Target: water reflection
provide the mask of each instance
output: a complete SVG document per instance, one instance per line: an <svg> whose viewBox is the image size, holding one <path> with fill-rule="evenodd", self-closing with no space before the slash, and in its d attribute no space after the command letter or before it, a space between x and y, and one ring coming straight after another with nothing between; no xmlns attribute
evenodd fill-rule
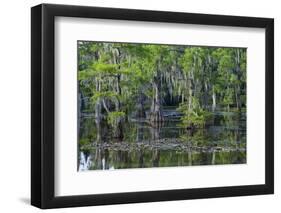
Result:
<svg viewBox="0 0 281 213"><path fill-rule="evenodd" d="M80 130L79 155L79 171L92 170L102 170L132 168L167 167L181 166L202 165L233 164L239 164L246 163L246 114L239 112L215 112L212 121L208 124L206 128L193 131L188 131L180 126L179 118L175 117L170 117L161 125L153 127L146 123L145 120L133 120L124 124L124 138L121 142L113 138L110 129L106 124L102 124L102 129L99 141L97 139L97 134L93 117L86 117L81 120Z"/></svg>

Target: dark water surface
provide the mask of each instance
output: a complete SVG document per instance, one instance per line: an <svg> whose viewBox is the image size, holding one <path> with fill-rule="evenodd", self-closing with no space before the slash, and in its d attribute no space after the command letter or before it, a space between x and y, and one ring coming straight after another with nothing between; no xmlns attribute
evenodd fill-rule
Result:
<svg viewBox="0 0 281 213"><path fill-rule="evenodd" d="M151 127L145 120L137 119L124 123L124 138L122 141L114 139L110 130L106 125L102 125L102 133L101 138L98 142L94 116L86 116L81 119L79 135L80 139L78 147L78 171L93 170L103 170L114 169L137 168L162 167L201 165L234 164L241 164L246 163L246 113L242 112L214 112L212 121L204 129L200 129L193 131L187 130L180 126L179 116L174 109L164 109L165 121L160 127Z"/></svg>

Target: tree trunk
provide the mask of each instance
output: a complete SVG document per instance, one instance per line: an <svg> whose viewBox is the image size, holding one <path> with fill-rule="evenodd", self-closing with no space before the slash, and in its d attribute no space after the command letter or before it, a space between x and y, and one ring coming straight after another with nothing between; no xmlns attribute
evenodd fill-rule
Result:
<svg viewBox="0 0 281 213"><path fill-rule="evenodd" d="M137 118L145 118L146 116L145 110L144 107L144 96L142 92L140 90L137 102L137 107L136 105L137 109L137 113L136 114Z"/></svg>
<svg viewBox="0 0 281 213"><path fill-rule="evenodd" d="M145 123L141 122L140 121L138 118L138 122L139 124L137 126L136 138L136 142L139 142L143 140L144 138L144 124Z"/></svg>
<svg viewBox="0 0 281 213"><path fill-rule="evenodd" d="M214 87L212 90L212 103L213 101L212 106L212 111L215 111L216 107L216 95Z"/></svg>
<svg viewBox="0 0 281 213"><path fill-rule="evenodd" d="M119 139L122 140L124 136L123 133L123 125L122 120L124 120L120 117L119 116L116 120L116 123L114 129L114 137ZM120 78L122 77L119 75L118 75L116 85L116 91L118 95L121 95ZM115 103L115 111L119 112L121 108L121 106L120 102L118 98L116 98Z"/></svg>
<svg viewBox="0 0 281 213"><path fill-rule="evenodd" d="M213 149L212 153L212 157L211 164L214 165L215 165L216 159L216 153Z"/></svg>
<svg viewBox="0 0 281 213"><path fill-rule="evenodd" d="M153 167L159 167L160 155L160 151L157 149L156 149L152 151L152 163Z"/></svg>
<svg viewBox="0 0 281 213"><path fill-rule="evenodd" d="M191 166L192 166L192 152L190 149L187 154L188 161L188 165Z"/></svg>
<svg viewBox="0 0 281 213"><path fill-rule="evenodd" d="M209 94L208 93L209 87L206 81L205 80L204 87L204 98L203 100L204 106L202 107L207 108L208 106L209 98Z"/></svg>
<svg viewBox="0 0 281 213"><path fill-rule="evenodd" d="M153 141L158 141L160 138L160 126L158 126L150 128L151 138Z"/></svg>
<svg viewBox="0 0 281 213"><path fill-rule="evenodd" d="M192 107L192 83L190 78L189 83L189 87L188 91L189 89L188 94L189 92L188 97L188 110L190 111Z"/></svg>
<svg viewBox="0 0 281 213"><path fill-rule="evenodd" d="M82 112L81 114L82 110L82 97L83 97L81 92L79 89L78 100L78 119L77 123L78 133L80 130L81 120L81 116Z"/></svg>
<svg viewBox="0 0 281 213"><path fill-rule="evenodd" d="M239 110L241 110L241 105L240 94L240 90L239 86L236 86L235 91L236 106L237 110L241 111Z"/></svg>
<svg viewBox="0 0 281 213"><path fill-rule="evenodd" d="M139 161L138 162L139 168L144 168L144 164L145 166L144 161L144 152L142 147L138 153L139 153Z"/></svg>
<svg viewBox="0 0 281 213"><path fill-rule="evenodd" d="M97 142L100 142L101 140L101 102L100 98L96 101L95 106L95 120L97 131L97 139L96 137ZM101 85L99 81L97 81L96 84L96 91L100 92L101 88Z"/></svg>
<svg viewBox="0 0 281 213"><path fill-rule="evenodd" d="M240 65L241 61L241 57L239 49L237 49L236 54L236 69L237 79L240 84L241 81L241 70ZM238 111L239 110L240 112L241 108L241 104L240 95L241 95L240 86L238 85L236 85L235 88L236 105Z"/></svg>
<svg viewBox="0 0 281 213"><path fill-rule="evenodd" d="M153 82L153 89L154 91L153 98L151 106L150 118L150 122L155 123L163 122L164 120L164 119L161 106L161 100L160 96L159 87L157 83L158 82Z"/></svg>

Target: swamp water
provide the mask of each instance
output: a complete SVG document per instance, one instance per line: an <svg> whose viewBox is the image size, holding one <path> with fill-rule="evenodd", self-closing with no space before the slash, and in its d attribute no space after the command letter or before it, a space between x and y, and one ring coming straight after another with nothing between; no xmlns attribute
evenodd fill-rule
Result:
<svg viewBox="0 0 281 213"><path fill-rule="evenodd" d="M201 165L240 164L246 163L246 112L226 112L218 111L214 112L212 121L203 129L192 130L187 130L180 125L180 116L174 108L168 108L163 111L166 120L159 127L153 127L144 120L140 119L124 123L123 130L124 136L123 140L117 140L112 137L112 133L109 127L102 125L102 133L98 142L95 122L95 118L90 115L82 117L80 121L80 128L79 132L80 140L78 146L78 171L93 170L105 170L135 168L166 167Z"/></svg>

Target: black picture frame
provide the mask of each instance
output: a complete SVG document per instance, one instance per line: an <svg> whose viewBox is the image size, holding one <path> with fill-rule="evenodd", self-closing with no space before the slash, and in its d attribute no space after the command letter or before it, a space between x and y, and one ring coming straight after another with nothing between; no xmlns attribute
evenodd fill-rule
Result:
<svg viewBox="0 0 281 213"><path fill-rule="evenodd" d="M274 20L269 18L260 18L186 13L122 9L95 7L42 4L31 8L31 125L31 204L37 207L45 209L52 208L114 204L147 202L177 200L187 199L208 198L269 194L274 193ZM155 22L209 25L246 27L255 28L264 28L266 33L265 63L265 83L266 87L265 126L265 184L259 185L233 186L206 188L169 190L103 194L63 196L57 197L54 194L55 185L54 154L55 113L54 56L54 18L59 16L68 17L93 18Z"/></svg>

